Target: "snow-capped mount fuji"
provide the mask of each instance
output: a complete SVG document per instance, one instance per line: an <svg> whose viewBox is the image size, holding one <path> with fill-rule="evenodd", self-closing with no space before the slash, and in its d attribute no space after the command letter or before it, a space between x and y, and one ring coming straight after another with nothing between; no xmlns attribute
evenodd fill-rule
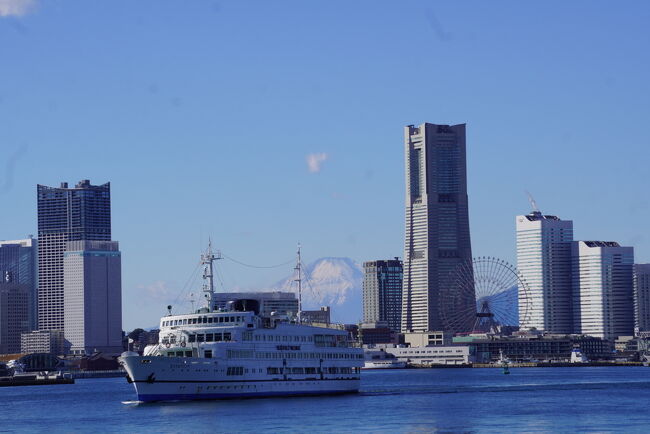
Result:
<svg viewBox="0 0 650 434"><path fill-rule="evenodd" d="M363 272L360 264L349 258L341 257L325 257L316 260L303 268L302 296L304 310L317 309L321 306L331 306L332 321L344 323L358 323L362 317L362 290ZM275 284L270 289L277 291L298 292L297 285L295 281L295 275L291 275Z"/></svg>

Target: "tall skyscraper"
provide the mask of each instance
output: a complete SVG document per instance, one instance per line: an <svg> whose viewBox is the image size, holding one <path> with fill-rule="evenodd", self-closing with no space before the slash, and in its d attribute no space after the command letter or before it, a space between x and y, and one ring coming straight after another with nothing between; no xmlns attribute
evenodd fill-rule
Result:
<svg viewBox="0 0 650 434"><path fill-rule="evenodd" d="M0 241L0 276L7 282L11 282L12 284L25 285L28 293L28 304L27 317L22 319L27 321L27 326L28 330L34 330L37 326L37 309L38 295L37 291L38 287L37 280L37 240L32 238L18 240Z"/></svg>
<svg viewBox="0 0 650 434"><path fill-rule="evenodd" d="M634 264L634 296L635 318L635 328L637 328L641 331L650 331L650 264Z"/></svg>
<svg viewBox="0 0 650 434"><path fill-rule="evenodd" d="M363 319L364 323L369 323L386 322L391 330L399 333L401 325L402 301L402 278L403 266L402 261L398 258L390 260L380 260L364 262L363 299Z"/></svg>
<svg viewBox="0 0 650 434"><path fill-rule="evenodd" d="M550 215L544 215L536 210L527 215L516 216L517 267L527 285L527 295L519 288L520 327L527 329L531 328L554 333L572 333L573 329L571 263L571 247L573 239L573 222ZM522 316L526 311L526 317Z"/></svg>
<svg viewBox="0 0 650 434"><path fill-rule="evenodd" d="M110 183L97 186L91 185L89 180L82 180L73 188L68 188L68 183L61 183L60 188L37 185L38 213L38 270L39 274L38 327L42 330L64 330L64 255L67 241L86 240L111 241Z"/></svg>
<svg viewBox="0 0 650 434"><path fill-rule="evenodd" d="M404 128L405 138L406 193L405 238L402 307L402 332L441 330L442 324L439 305L441 288L450 281L450 274L462 263L472 259L469 224L466 166L465 124L449 126L425 123L418 126L410 125ZM468 312L468 316L475 317L475 307L473 301L471 306L454 306Z"/></svg>
<svg viewBox="0 0 650 434"><path fill-rule="evenodd" d="M64 338L71 344L70 353L79 355L90 354L97 351L112 353L120 353L122 349L121 275L121 256L117 241L72 241L67 243L64 255Z"/></svg>
<svg viewBox="0 0 650 434"><path fill-rule="evenodd" d="M593 241L577 241L572 244L574 295L574 308L575 332L611 340L619 336L628 336L634 333L633 273L634 257L633 247L623 247L615 242Z"/></svg>

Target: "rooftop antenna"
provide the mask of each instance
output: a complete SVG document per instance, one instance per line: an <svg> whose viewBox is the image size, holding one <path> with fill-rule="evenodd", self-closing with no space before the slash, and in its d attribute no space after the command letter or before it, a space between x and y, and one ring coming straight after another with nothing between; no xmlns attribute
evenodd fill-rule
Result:
<svg viewBox="0 0 650 434"><path fill-rule="evenodd" d="M201 263L204 267L203 278L205 282L203 286L203 290L209 311L213 310L214 291L214 287L213 276L214 278L213 262L222 258L220 251L217 251L214 255L212 251L211 238L209 239L208 247L205 253L201 255Z"/></svg>
<svg viewBox="0 0 650 434"><path fill-rule="evenodd" d="M527 196L533 212L540 213L540 211L538 207L536 202L531 193L526 190L525 192Z"/></svg>
<svg viewBox="0 0 650 434"><path fill-rule="evenodd" d="M297 272L297 277L295 280L298 285L298 323L301 324L302 302L302 297L301 280L302 282L301 273L301 246L298 242L297 257L297 263L295 269Z"/></svg>

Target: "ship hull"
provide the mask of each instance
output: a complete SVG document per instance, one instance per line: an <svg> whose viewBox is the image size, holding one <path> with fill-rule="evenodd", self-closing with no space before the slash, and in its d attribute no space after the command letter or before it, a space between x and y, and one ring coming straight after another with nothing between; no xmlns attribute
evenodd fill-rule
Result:
<svg viewBox="0 0 650 434"><path fill-rule="evenodd" d="M358 393L358 380L325 380L307 381L293 380L291 381L275 381L271 383L259 382L252 382L230 383L228 385L218 382L197 384L184 382L174 383L135 384L138 401L144 402L190 400L233 399L304 396L335 395Z"/></svg>
<svg viewBox="0 0 650 434"><path fill-rule="evenodd" d="M258 375L249 374L240 379L232 379L219 374L218 366L224 363L213 359L175 360L174 358L160 357L127 356L120 359L128 375L128 380L134 384L138 400L144 402L186 400L227 399L328 395L335 395L357 393L360 385L359 377L341 378L330 378L326 375L319 377L300 375L275 376L281 378L262 378Z"/></svg>
<svg viewBox="0 0 650 434"><path fill-rule="evenodd" d="M364 366L362 369L366 370L371 369L401 369L406 368L407 365L406 362L365 362Z"/></svg>

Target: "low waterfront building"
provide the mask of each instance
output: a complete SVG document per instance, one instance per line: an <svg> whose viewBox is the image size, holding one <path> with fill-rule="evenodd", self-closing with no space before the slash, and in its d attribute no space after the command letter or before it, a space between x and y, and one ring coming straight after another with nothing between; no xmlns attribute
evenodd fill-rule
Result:
<svg viewBox="0 0 650 434"><path fill-rule="evenodd" d="M305 310L301 311L301 321L308 323L313 323L328 324L331 322L330 313L331 315L331 310L329 306L325 306L317 310Z"/></svg>
<svg viewBox="0 0 650 434"><path fill-rule="evenodd" d="M404 340L405 344L415 347L450 345L452 344L452 337L450 333L439 331L431 331L429 332L418 332L404 333Z"/></svg>
<svg viewBox="0 0 650 434"><path fill-rule="evenodd" d="M473 350L477 362L484 363L495 362L499 360L501 352L511 360L520 362L535 361L541 362L550 361L564 362L569 360L573 349L578 348L589 360L606 359L611 357L613 348L612 344L608 341L595 337L579 335L557 335L548 334L544 335L516 336L501 337L493 336L477 338L472 336L458 337L453 338L454 344L469 345Z"/></svg>
<svg viewBox="0 0 650 434"><path fill-rule="evenodd" d="M638 351L638 343L637 339L633 336L619 336L614 343L614 347L617 352L634 352Z"/></svg>
<svg viewBox="0 0 650 434"><path fill-rule="evenodd" d="M100 352L85 356L79 360L79 367L81 370L92 371L97 371L116 370L120 368L120 366L116 355L112 355Z"/></svg>
<svg viewBox="0 0 650 434"><path fill-rule="evenodd" d="M441 365L464 365L475 361L473 356L471 347L466 345L454 345L452 346L420 347L385 347L384 351L394 355L397 359L411 364L424 365L440 364Z"/></svg>
<svg viewBox="0 0 650 434"><path fill-rule="evenodd" d="M383 321L371 323L362 323L359 329L362 344L367 345L397 343L397 334L389 327L387 322Z"/></svg>
<svg viewBox="0 0 650 434"><path fill-rule="evenodd" d="M62 369L64 366L64 361L60 359L53 354L49 353L32 353L23 355L13 362L13 366L19 366L22 371L25 372L54 371Z"/></svg>
<svg viewBox="0 0 650 434"><path fill-rule="evenodd" d="M273 292L239 292L215 293L214 298L214 309L226 310L228 302L244 299L258 300L260 307L260 316L269 318L272 312L282 315L287 315L289 314L296 315L299 308L299 303L295 293L289 292L271 291Z"/></svg>
<svg viewBox="0 0 650 434"><path fill-rule="evenodd" d="M39 330L21 334L21 353L25 354L40 353L47 353L57 355L61 355L66 354L66 350L64 332L59 330Z"/></svg>
<svg viewBox="0 0 650 434"><path fill-rule="evenodd" d="M641 353L646 354L650 354L650 331L639 331L636 341L637 350Z"/></svg>
<svg viewBox="0 0 650 434"><path fill-rule="evenodd" d="M129 351L134 351L143 354L144 348L148 345L153 345L158 344L159 340L159 329L153 329L148 331L143 329L136 329L131 332L125 337L126 341L125 347Z"/></svg>

